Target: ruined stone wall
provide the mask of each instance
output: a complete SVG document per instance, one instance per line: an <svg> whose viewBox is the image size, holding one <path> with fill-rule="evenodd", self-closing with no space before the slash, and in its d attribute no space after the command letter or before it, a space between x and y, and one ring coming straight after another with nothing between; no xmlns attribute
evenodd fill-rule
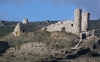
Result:
<svg viewBox="0 0 100 62"><path fill-rule="evenodd" d="M23 22L22 23L27 25L28 23L28 19L27 18L23 19Z"/></svg>
<svg viewBox="0 0 100 62"><path fill-rule="evenodd" d="M49 31L49 32L58 31L62 31L62 27L64 32L64 28L66 32L68 32L78 35L80 35L81 32L87 32L88 30L89 16L91 14L87 13L82 13L82 10L80 9L76 9L74 13L74 15L75 21L65 20L67 21L60 22L53 24L50 25L42 29L40 30L44 30L43 29Z"/></svg>
<svg viewBox="0 0 100 62"><path fill-rule="evenodd" d="M68 32L78 35L80 34L81 30L81 10L80 9L76 9L74 13L75 21L66 20L66 21L55 23L57 24L51 24L51 25L46 27L46 30L51 32L56 31L61 31L63 27L64 29L65 27L65 31Z"/></svg>
<svg viewBox="0 0 100 62"><path fill-rule="evenodd" d="M23 19L23 22L21 23L17 23L16 27L15 28L13 34L16 36L20 36L23 32L27 32L28 30L28 25L27 27L28 22L28 19Z"/></svg>
<svg viewBox="0 0 100 62"><path fill-rule="evenodd" d="M65 32L73 33L76 34L76 31L74 30L76 26L77 22L76 24L75 21L65 20L67 21L60 22L53 24L50 25L46 27L46 31L52 32L55 31L62 31L63 28L63 32L65 29ZM43 30L42 28L41 30Z"/></svg>
<svg viewBox="0 0 100 62"><path fill-rule="evenodd" d="M18 23L15 28L13 34L16 36L21 36L19 35L23 33L22 32L21 29L22 31L21 23Z"/></svg>
<svg viewBox="0 0 100 62"><path fill-rule="evenodd" d="M75 31L73 31L75 27L75 22L73 21L66 21L65 23L64 21L65 27L65 31L68 32L73 33Z"/></svg>
<svg viewBox="0 0 100 62"><path fill-rule="evenodd" d="M86 12L84 13L82 13L82 24L81 28L82 32L87 32L88 30L89 18L89 16L90 14Z"/></svg>

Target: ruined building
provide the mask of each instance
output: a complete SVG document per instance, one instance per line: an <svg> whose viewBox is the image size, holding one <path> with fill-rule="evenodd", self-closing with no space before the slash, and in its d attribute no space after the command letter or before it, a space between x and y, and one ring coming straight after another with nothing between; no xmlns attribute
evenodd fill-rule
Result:
<svg viewBox="0 0 100 62"><path fill-rule="evenodd" d="M15 36L19 36L24 32L26 32L28 28L27 23L28 25L28 19L27 18L22 20L24 21L21 23L17 23L16 27L15 28L13 33Z"/></svg>
<svg viewBox="0 0 100 62"><path fill-rule="evenodd" d="M45 30L50 32L57 31L62 31L62 30L66 32L75 34L79 36L81 37L79 38L88 38L92 36L92 38L95 34L95 30L93 30L89 31L88 28L90 16L90 13L86 12L82 13L82 10L80 9L76 9L74 13L74 18L75 20L74 21L68 20L62 22L58 22L54 24L52 24L46 27L41 28L41 30Z"/></svg>

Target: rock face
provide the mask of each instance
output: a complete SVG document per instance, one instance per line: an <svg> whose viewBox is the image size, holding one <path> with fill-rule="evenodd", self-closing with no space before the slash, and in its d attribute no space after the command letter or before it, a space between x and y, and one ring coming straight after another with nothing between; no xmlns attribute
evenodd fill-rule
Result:
<svg viewBox="0 0 100 62"><path fill-rule="evenodd" d="M79 35L81 31L81 14L82 10L80 9L76 9L74 13L74 15L75 21L68 20L60 22L54 23L56 24L51 24L51 25L46 27L46 30L51 32L56 31L62 31L63 28L63 32L65 29L65 32L69 32L74 34ZM43 29L44 28L40 29L43 30Z"/></svg>
<svg viewBox="0 0 100 62"><path fill-rule="evenodd" d="M15 36L19 36L24 32L26 32L28 28L27 25L28 23L28 19L24 19L23 22L24 23L18 23L15 28L13 33Z"/></svg>

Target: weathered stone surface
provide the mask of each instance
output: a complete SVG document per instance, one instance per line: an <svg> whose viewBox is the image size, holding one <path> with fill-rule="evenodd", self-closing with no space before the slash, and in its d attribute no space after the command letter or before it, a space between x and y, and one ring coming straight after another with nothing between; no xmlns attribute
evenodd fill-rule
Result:
<svg viewBox="0 0 100 62"><path fill-rule="evenodd" d="M88 30L89 17L90 14L86 12L84 13L82 13L82 23L81 21L82 25L81 28L83 29L80 29L84 32L87 32Z"/></svg>
<svg viewBox="0 0 100 62"><path fill-rule="evenodd" d="M75 23L74 21L75 25L73 32L77 34L78 36L80 34L81 30L81 14L82 10L80 9L76 9L74 13L74 15Z"/></svg>
<svg viewBox="0 0 100 62"><path fill-rule="evenodd" d="M21 23L18 23L15 28L13 34L16 36L20 36L22 34L21 27Z"/></svg>
<svg viewBox="0 0 100 62"><path fill-rule="evenodd" d="M80 33L80 37L81 39L84 39L84 36L86 37L86 39L89 39L94 37L98 37L96 36L95 30L91 30L87 32L82 32L82 33ZM84 35L84 36L83 35Z"/></svg>
<svg viewBox="0 0 100 62"><path fill-rule="evenodd" d="M52 24L46 27L46 30L51 32L56 31L62 31L63 30L64 31L65 29L65 32L69 32L74 34L79 35L81 31L81 9L76 9L74 13L75 14L74 18L75 16L75 21L68 20L60 22L58 22L54 24ZM43 30L45 28L40 29Z"/></svg>
<svg viewBox="0 0 100 62"><path fill-rule="evenodd" d="M75 34L80 36L81 39L84 32L86 34L86 38L90 36L87 34L86 33L92 34L92 38L94 35L95 31L93 31L89 33L88 28L89 20L89 16L90 14L86 12L84 13L83 14L81 9L76 9L74 13L74 16L75 20L74 21L68 20L60 22L58 22L54 24L52 24L44 28L45 27L41 28L41 30L45 30L50 32L59 31L65 31L66 32Z"/></svg>
<svg viewBox="0 0 100 62"><path fill-rule="evenodd" d="M23 32L27 32L28 30L28 25L27 27L28 21L28 19L24 19L22 23L18 23L15 28L13 34L16 36L20 36Z"/></svg>

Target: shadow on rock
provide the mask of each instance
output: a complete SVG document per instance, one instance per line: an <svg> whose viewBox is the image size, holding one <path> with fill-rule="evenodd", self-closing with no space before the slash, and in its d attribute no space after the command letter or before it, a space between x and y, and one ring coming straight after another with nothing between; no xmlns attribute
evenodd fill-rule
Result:
<svg viewBox="0 0 100 62"><path fill-rule="evenodd" d="M85 54L91 51L90 50L89 48L81 48L77 50L74 50L70 53L66 53L66 58L69 59L73 59Z"/></svg>
<svg viewBox="0 0 100 62"><path fill-rule="evenodd" d="M8 42L2 41L0 41L0 54L4 53L9 47Z"/></svg>

